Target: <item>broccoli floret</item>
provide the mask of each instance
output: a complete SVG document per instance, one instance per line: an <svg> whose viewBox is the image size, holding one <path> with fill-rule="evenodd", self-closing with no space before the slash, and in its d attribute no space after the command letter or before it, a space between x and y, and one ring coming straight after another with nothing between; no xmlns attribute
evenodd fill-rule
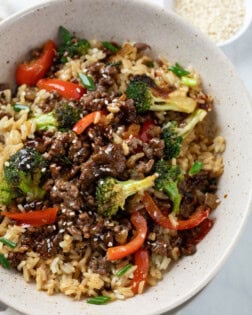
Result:
<svg viewBox="0 0 252 315"><path fill-rule="evenodd" d="M170 97L164 98L155 96L153 93L155 91L155 87L149 86L147 82L142 81L138 79L136 80L133 79L129 84L126 91L127 98L134 100L134 104L136 108L136 112L139 114L144 113L149 110L152 111L176 111L180 112L191 113L195 110L196 106L196 102L192 99L188 97Z"/></svg>
<svg viewBox="0 0 252 315"><path fill-rule="evenodd" d="M48 113L34 116L33 119L35 121L36 125L36 129L42 131L46 130L50 130L54 131L54 130L58 129L62 131L66 130L71 129L76 122L80 119L80 114L78 110L67 104L62 105L56 109Z"/></svg>
<svg viewBox="0 0 252 315"><path fill-rule="evenodd" d="M5 205L7 205L11 203L12 199L16 197L17 196L14 191L13 192L11 188L8 184L5 179L1 179L0 186L0 204Z"/></svg>
<svg viewBox="0 0 252 315"><path fill-rule="evenodd" d="M130 196L134 194L145 190L153 186L154 186L154 182L158 175L154 174L145 178L141 180L136 180L120 181L114 178L110 177L104 179L100 179L97 186L96 193L96 197L98 205L98 212L102 215L110 217L116 214L120 208L121 209L124 210L125 200Z"/></svg>
<svg viewBox="0 0 252 315"><path fill-rule="evenodd" d="M41 179L47 168L47 164L45 160L42 155L33 148L25 147L10 157L10 159L5 163L4 170L4 175L2 184L4 188L2 191L5 191L5 204L9 204L12 199L18 196L25 195L28 200L38 200L44 198L45 192L40 186Z"/></svg>
<svg viewBox="0 0 252 315"><path fill-rule="evenodd" d="M163 160L159 160L155 165L155 170L159 176L158 177L155 181L155 188L158 190L163 192L168 195L173 204L173 211L176 215L179 211L180 205L182 197L180 193L179 192L178 186L178 182L182 180L183 179L183 175L182 174L179 166L173 166L169 165L167 161Z"/></svg>
<svg viewBox="0 0 252 315"><path fill-rule="evenodd" d="M76 55L80 55L78 56L85 55L90 47L90 46L89 42L85 39L78 39L73 36L67 29L60 25L59 30L59 35L61 43L61 44L58 50L58 55L60 59L61 62L64 63L67 61L67 56L72 57Z"/></svg>
<svg viewBox="0 0 252 315"><path fill-rule="evenodd" d="M163 127L162 134L162 138L164 139L165 145L165 156L168 160L178 156L180 152L181 146L183 141L199 122L203 120L207 114L206 110L198 109L196 111L187 117L181 125L182 126L178 126L177 122L173 121L168 123Z"/></svg>

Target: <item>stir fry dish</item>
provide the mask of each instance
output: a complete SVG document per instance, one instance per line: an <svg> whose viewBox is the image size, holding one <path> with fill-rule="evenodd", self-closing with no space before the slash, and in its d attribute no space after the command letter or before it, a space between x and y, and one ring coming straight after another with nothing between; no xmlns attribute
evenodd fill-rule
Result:
<svg viewBox="0 0 252 315"><path fill-rule="evenodd" d="M123 43L82 39L61 26L59 30L59 45L50 39L30 53L28 60L20 60L15 72L16 90L12 92L5 83L0 85L0 259L1 267L22 273L26 282L35 282L37 290L45 291L50 295L60 292L77 300L85 298L87 303L100 304L132 297L158 284L171 266L185 256L194 254L198 243L205 237L214 225L213 212L221 202L216 194L218 181L224 169L222 154L225 149L225 139L216 133L211 113L214 109L213 98L204 92L200 77L191 67L184 68L178 61L170 62L161 56L154 56L148 44L128 41Z"/></svg>

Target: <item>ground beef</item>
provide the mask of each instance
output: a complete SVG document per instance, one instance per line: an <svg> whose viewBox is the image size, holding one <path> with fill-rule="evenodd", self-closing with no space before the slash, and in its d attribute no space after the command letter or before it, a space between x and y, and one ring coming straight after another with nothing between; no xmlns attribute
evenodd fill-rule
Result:
<svg viewBox="0 0 252 315"><path fill-rule="evenodd" d="M56 132L53 138L51 146L49 149L47 156L46 154L46 159L52 161L50 160L54 160L56 157L56 161L60 156L67 156L68 154L68 149L71 144L78 139L76 134L74 132L70 131L68 132Z"/></svg>
<svg viewBox="0 0 252 315"><path fill-rule="evenodd" d="M143 151L148 159L157 158L161 159L162 158L164 157L164 146L165 148L164 140L157 138L153 138L147 143L143 143Z"/></svg>
<svg viewBox="0 0 252 315"><path fill-rule="evenodd" d="M0 143L5 144L5 139L3 135L0 135Z"/></svg>
<svg viewBox="0 0 252 315"><path fill-rule="evenodd" d="M84 190L97 179L103 176L107 176L120 177L126 168L126 159L123 152L121 145L114 144L110 144L100 148L98 152L93 154L89 159L89 160L81 165L81 173L80 178L83 191Z"/></svg>
<svg viewBox="0 0 252 315"><path fill-rule="evenodd" d="M26 100L32 102L35 100L37 93L37 88L35 87L27 87L25 90L25 95L24 95Z"/></svg>
<svg viewBox="0 0 252 315"><path fill-rule="evenodd" d="M150 251L155 254L163 256L172 258L172 249L176 247L177 247L180 242L180 237L176 235L172 237L168 234L162 232L158 226L154 225L153 227L149 229L149 233L147 239L147 246Z"/></svg>
<svg viewBox="0 0 252 315"><path fill-rule="evenodd" d="M105 275L110 273L111 269L111 262L106 259L106 257L104 257L98 253L94 253L89 261L88 267L95 273L97 273L101 275Z"/></svg>
<svg viewBox="0 0 252 315"><path fill-rule="evenodd" d="M69 147L68 154L69 159L75 164L79 164L78 165L86 161L90 155L91 150L90 145L86 140L80 137L78 139L74 139Z"/></svg>
<svg viewBox="0 0 252 315"><path fill-rule="evenodd" d="M142 52L147 49L151 49L151 48L148 44L139 42L136 42L134 46L136 47L138 52Z"/></svg>
<svg viewBox="0 0 252 315"><path fill-rule="evenodd" d="M94 80L97 84L98 90L102 88L108 88L116 83L117 79L117 76L119 72L119 68L115 66L112 64L105 64L101 62L95 62L88 66L87 72Z"/></svg>
<svg viewBox="0 0 252 315"><path fill-rule="evenodd" d="M53 133L48 131L46 132L42 133L44 134L38 132L35 134L35 138L27 141L27 146L35 148L38 151L42 154L46 152L52 143L53 139Z"/></svg>
<svg viewBox="0 0 252 315"><path fill-rule="evenodd" d="M25 251L24 253L13 252L9 252L8 255L8 260L12 268L17 268L21 261L26 260L26 255Z"/></svg>
<svg viewBox="0 0 252 315"><path fill-rule="evenodd" d="M9 119L12 117L11 114L6 112L0 111L0 119L4 118L2 117L7 117ZM4 104L3 103L3 101L2 103L0 99L0 103Z"/></svg>
<svg viewBox="0 0 252 315"><path fill-rule="evenodd" d="M120 107L120 111L115 115L115 119L118 119L118 122L122 122L123 124L127 123L125 124L135 123L137 118L136 110L134 105L134 101L131 99L130 99L126 101L122 103L122 104Z"/></svg>
<svg viewBox="0 0 252 315"><path fill-rule="evenodd" d="M108 93L104 87L100 86L99 85L95 91L89 91L85 94L83 96L80 101L79 105L84 114L95 111L103 109L108 103L112 102L112 95Z"/></svg>
<svg viewBox="0 0 252 315"><path fill-rule="evenodd" d="M186 256L193 255L196 251L196 245L192 244L187 244L186 246L182 246L181 249L180 248L182 254Z"/></svg>
<svg viewBox="0 0 252 315"><path fill-rule="evenodd" d="M47 226L32 228L34 227L27 228L25 232L22 234L21 241L21 245L29 247L32 250L38 253L43 257L45 258L52 257L56 256L61 250L59 244L63 239L63 234L58 233L54 225L49 225L51 226Z"/></svg>
<svg viewBox="0 0 252 315"><path fill-rule="evenodd" d="M216 179L210 177L208 173L203 171L198 174L194 176L186 176L184 181L179 184L179 189L183 196L180 207L180 211L179 216L184 219L189 218L199 205L203 204L207 205L211 205L216 207L216 202L217 196L214 204L214 200L210 201L210 197L206 198L207 194L214 192L216 189Z"/></svg>
<svg viewBox="0 0 252 315"><path fill-rule="evenodd" d="M61 207L65 209L74 210L78 210L82 207L83 203L81 197L78 185L76 185L76 183L72 181L65 181L62 179L57 179L54 184L50 192L50 196L52 201L57 204L61 203L62 205Z"/></svg>
<svg viewBox="0 0 252 315"><path fill-rule="evenodd" d="M94 152L98 152L100 149L100 147L104 146L112 142L113 138L113 131L112 126L106 126L99 124L89 127L87 133L88 137L93 143L92 142L92 147Z"/></svg>

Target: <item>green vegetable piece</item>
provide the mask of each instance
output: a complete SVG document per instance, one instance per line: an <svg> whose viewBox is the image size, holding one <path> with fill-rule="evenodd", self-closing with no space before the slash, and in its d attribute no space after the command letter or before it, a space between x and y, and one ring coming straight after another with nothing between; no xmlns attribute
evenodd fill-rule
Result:
<svg viewBox="0 0 252 315"><path fill-rule="evenodd" d="M120 59L119 61L113 62L109 62L105 65L107 66L111 66L120 67L118 66L122 65L122 61Z"/></svg>
<svg viewBox="0 0 252 315"><path fill-rule="evenodd" d="M5 238L1 237L0 238L0 242L1 242L5 245L13 249L16 248L17 244Z"/></svg>
<svg viewBox="0 0 252 315"><path fill-rule="evenodd" d="M120 50L120 48L115 46L116 45L114 45L107 41L103 41L105 42L102 42L103 46L108 49L112 52L116 52L115 53Z"/></svg>
<svg viewBox="0 0 252 315"><path fill-rule="evenodd" d="M191 73L188 71L187 71L177 63L174 63L176 64L170 67L168 67L168 70L172 71L175 74L179 77L182 77L187 75Z"/></svg>
<svg viewBox="0 0 252 315"><path fill-rule="evenodd" d="M174 98L168 98L158 97L153 94L153 91L156 89L155 84L152 79L146 76L141 79L137 78L133 78L133 79L129 84L126 90L126 94L128 99L134 99L134 105L138 114L142 114L149 110L152 111L176 111L181 112L190 113L194 111L196 106L196 102L190 98L186 97L178 99Z"/></svg>
<svg viewBox="0 0 252 315"><path fill-rule="evenodd" d="M123 276L128 270L132 268L132 264L128 264L125 266L116 273L116 276L119 277Z"/></svg>
<svg viewBox="0 0 252 315"><path fill-rule="evenodd" d="M178 188L178 183L183 180L183 176L179 167L177 166L171 166L168 162L164 160L161 160L157 162L155 166L155 170L159 175L155 182L155 188L160 191L161 191L168 195L173 204L173 213L178 214L179 212L180 205L182 198Z"/></svg>
<svg viewBox="0 0 252 315"><path fill-rule="evenodd" d="M11 186L7 183L6 179L2 179L0 183L0 204L5 205L9 205L11 203L12 199L16 198L17 196L16 192L12 190Z"/></svg>
<svg viewBox="0 0 252 315"><path fill-rule="evenodd" d="M152 68L154 67L154 65L153 61L148 61L145 63L147 67Z"/></svg>
<svg viewBox="0 0 252 315"><path fill-rule="evenodd" d="M60 60L63 64L67 62L67 57L72 57L75 55L82 55L86 54L90 46L89 42L85 39L77 39L73 36L71 34L65 27L61 26L59 28L59 35L61 43L61 44L57 51L58 51L59 58Z"/></svg>
<svg viewBox="0 0 252 315"><path fill-rule="evenodd" d="M25 147L20 150L9 158L9 161L5 162L4 169L4 174L3 178L9 190L10 198L9 202L15 197L24 195L30 200L39 200L44 198L45 192L41 186L41 178L45 173L47 169L47 163L43 156L37 151L33 148Z"/></svg>
<svg viewBox="0 0 252 315"><path fill-rule="evenodd" d="M95 90L96 88L95 84L94 83L94 82L90 76L80 73L78 73L79 78L81 82L81 84L89 90Z"/></svg>
<svg viewBox="0 0 252 315"><path fill-rule="evenodd" d="M104 179L100 179L97 186L96 191L96 198L98 205L98 211L101 215L110 217L116 214L120 208L121 209L124 210L125 200L130 196L135 194L135 193L143 191L154 186L154 182L157 176L156 174L155 174L140 180L136 180L118 181L117 179L110 177Z"/></svg>
<svg viewBox="0 0 252 315"><path fill-rule="evenodd" d="M87 50L91 47L90 46L89 42L85 39L80 39L82 40L79 40L75 43L73 44L72 49L72 55L76 54L76 53L80 55L84 55L89 51Z"/></svg>
<svg viewBox="0 0 252 315"><path fill-rule="evenodd" d="M48 130L54 131L58 129L59 130L63 131L71 129L76 122L80 119L80 115L79 111L68 104L63 104L52 111L48 113L43 114L45 113L39 114L37 115L32 118L36 124L36 129L39 130L43 131Z"/></svg>
<svg viewBox="0 0 252 315"><path fill-rule="evenodd" d="M179 155L183 140L189 135L197 124L204 119L207 114L206 110L201 109L197 109L197 110L187 117L181 125L182 127L178 126L177 122L175 121L168 122L163 128L162 135L163 140L164 138L165 146L165 151L164 149L166 159L170 160L171 159L176 157Z"/></svg>
<svg viewBox="0 0 252 315"><path fill-rule="evenodd" d="M190 169L188 174L191 176L193 176L199 173L201 170L203 166L203 162L199 161L195 161L191 168Z"/></svg>
<svg viewBox="0 0 252 315"><path fill-rule="evenodd" d="M4 268L9 269L11 268L9 261L6 259L4 255L0 253L0 263Z"/></svg>
<svg viewBox="0 0 252 315"><path fill-rule="evenodd" d="M14 103L13 108L15 112L20 112L21 110L25 110L29 112L30 112L30 107L28 105L20 104L15 104Z"/></svg>
<svg viewBox="0 0 252 315"><path fill-rule="evenodd" d="M185 85L189 87L193 87L197 86L197 82L198 83L196 79L187 77L185 76L184 75L181 79L181 83L184 85Z"/></svg>
<svg viewBox="0 0 252 315"><path fill-rule="evenodd" d="M87 299L87 303L91 304L100 305L104 304L110 301L112 299L108 296L98 296L94 297Z"/></svg>
<svg viewBox="0 0 252 315"><path fill-rule="evenodd" d="M59 28L59 36L62 44L65 45L69 45L71 43L72 37L71 33L65 28L65 27L61 26Z"/></svg>

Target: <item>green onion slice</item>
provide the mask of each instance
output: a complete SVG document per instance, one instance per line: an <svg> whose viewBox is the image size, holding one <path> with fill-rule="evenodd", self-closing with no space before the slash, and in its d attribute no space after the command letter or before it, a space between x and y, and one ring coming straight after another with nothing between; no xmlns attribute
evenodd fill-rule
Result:
<svg viewBox="0 0 252 315"><path fill-rule="evenodd" d="M174 63L176 64L170 67L168 67L168 70L172 71L175 74L179 77L182 77L187 75L191 73L187 71L177 63Z"/></svg>
<svg viewBox="0 0 252 315"><path fill-rule="evenodd" d="M181 78L181 82L184 86L185 85L189 87L195 87L197 84L197 80L193 78L189 78L189 77L184 76Z"/></svg>
<svg viewBox="0 0 252 315"><path fill-rule="evenodd" d="M191 168L190 167L189 174L190 176L197 175L195 174L199 173L203 166L203 163L200 161L195 161Z"/></svg>
<svg viewBox="0 0 252 315"><path fill-rule="evenodd" d="M4 255L0 253L0 263L4 268L9 269L11 268L9 267L11 267L9 262L5 257Z"/></svg>
<svg viewBox="0 0 252 315"><path fill-rule="evenodd" d="M98 297L94 297L87 299L87 303L92 304L94 304L99 305L104 304L111 300L112 299L108 296L96 296Z"/></svg>
<svg viewBox="0 0 252 315"><path fill-rule="evenodd" d="M81 82L81 84L89 90L95 90L96 88L94 82L90 76L80 73L78 73L79 78Z"/></svg>
<svg viewBox="0 0 252 315"><path fill-rule="evenodd" d="M30 107L28 105L22 104L15 104L14 103L13 108L15 112L20 112L22 110L30 111Z"/></svg>
<svg viewBox="0 0 252 315"><path fill-rule="evenodd" d="M154 67L154 65L153 61L147 61L145 64L147 67L152 68Z"/></svg>
<svg viewBox="0 0 252 315"><path fill-rule="evenodd" d="M17 244L5 238L1 237L0 239L0 243L1 242L5 245L13 249L17 246Z"/></svg>
<svg viewBox="0 0 252 315"><path fill-rule="evenodd" d="M103 46L108 49L112 52L116 52L121 48L114 46L116 45L114 45L109 42L105 41L101 43L103 44Z"/></svg>
<svg viewBox="0 0 252 315"><path fill-rule="evenodd" d="M124 275L132 266L132 264L128 264L125 266L116 273L116 276L120 277Z"/></svg>
<svg viewBox="0 0 252 315"><path fill-rule="evenodd" d="M118 66L122 65L122 61L120 59L119 61L113 62L109 62L105 65L107 66L111 66L120 67Z"/></svg>
<svg viewBox="0 0 252 315"><path fill-rule="evenodd" d="M61 26L59 28L59 36L62 43L62 44L67 45L71 42L72 36L71 34L65 27Z"/></svg>

